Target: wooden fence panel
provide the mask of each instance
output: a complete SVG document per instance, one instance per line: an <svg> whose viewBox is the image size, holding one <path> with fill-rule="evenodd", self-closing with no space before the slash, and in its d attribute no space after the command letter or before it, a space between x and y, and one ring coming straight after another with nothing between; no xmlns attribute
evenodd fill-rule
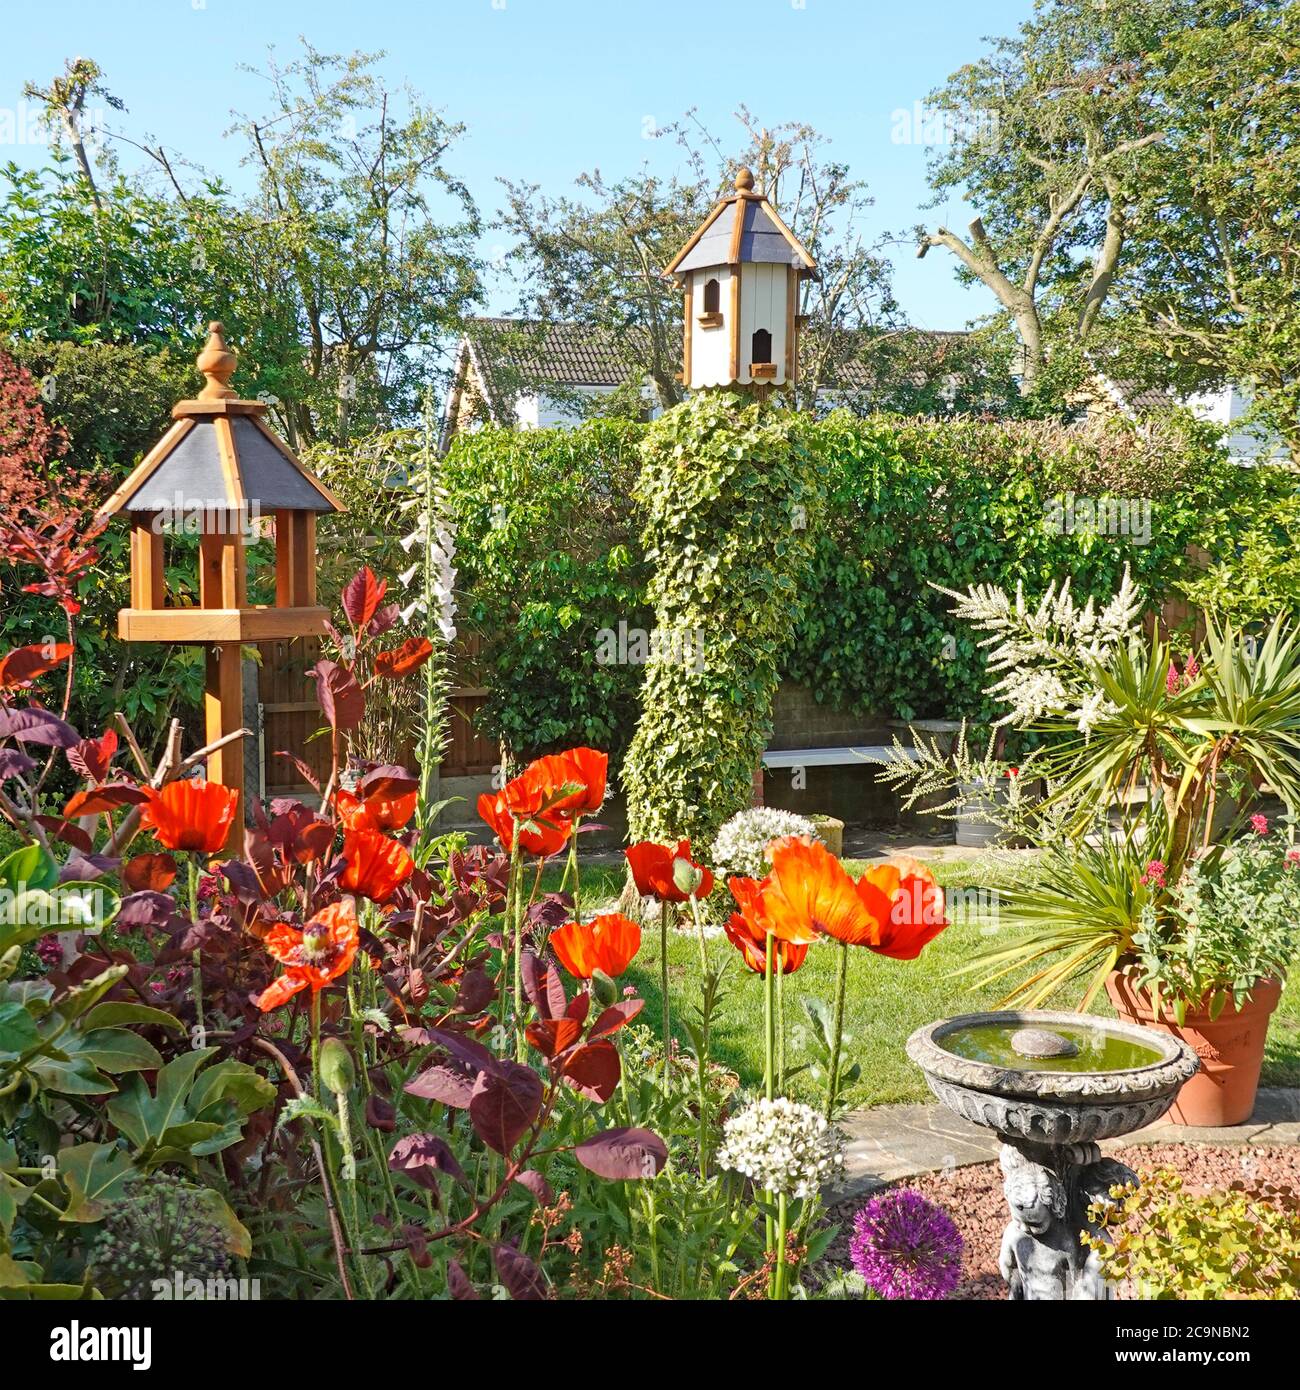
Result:
<svg viewBox="0 0 1300 1390"><path fill-rule="evenodd" d="M311 790L291 760L274 756L280 749L296 754L322 782L329 776L330 748L328 737L310 738L325 722L315 698L315 683L306 674L320 656L319 638L259 643L261 661L258 672L258 699L262 706L262 742L266 796L300 796ZM487 700L488 690L469 681L480 676L480 642L475 635L456 648L454 685L450 698L449 745L440 771L443 777L481 776L490 773L501 758L496 743L482 733L475 722ZM407 750L408 763L414 749Z"/></svg>

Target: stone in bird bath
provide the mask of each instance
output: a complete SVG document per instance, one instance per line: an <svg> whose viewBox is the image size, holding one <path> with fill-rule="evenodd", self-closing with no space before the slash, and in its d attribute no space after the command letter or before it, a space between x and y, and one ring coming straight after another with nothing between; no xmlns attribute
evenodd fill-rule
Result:
<svg viewBox="0 0 1300 1390"><path fill-rule="evenodd" d="M1013 1050L1021 1056L1034 1059L1077 1056L1078 1046L1058 1033L1045 1028L1027 1027L1011 1033L1010 1044Z"/></svg>

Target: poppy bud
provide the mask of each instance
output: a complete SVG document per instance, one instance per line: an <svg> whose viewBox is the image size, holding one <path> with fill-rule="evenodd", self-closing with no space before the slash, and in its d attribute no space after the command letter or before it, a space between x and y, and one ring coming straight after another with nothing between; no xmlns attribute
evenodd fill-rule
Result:
<svg viewBox="0 0 1300 1390"><path fill-rule="evenodd" d="M352 1089L356 1075L352 1057L346 1045L338 1038L328 1038L322 1045L320 1051L320 1076L326 1087L335 1095L344 1095Z"/></svg>
<svg viewBox="0 0 1300 1390"><path fill-rule="evenodd" d="M595 968L591 976L592 991L596 999L603 1007L608 1008L619 1000L619 988L615 981L603 970Z"/></svg>
<svg viewBox="0 0 1300 1390"><path fill-rule="evenodd" d="M703 871L686 859L675 857L672 866L672 874L675 887L689 897L695 894L701 885L703 878Z"/></svg>

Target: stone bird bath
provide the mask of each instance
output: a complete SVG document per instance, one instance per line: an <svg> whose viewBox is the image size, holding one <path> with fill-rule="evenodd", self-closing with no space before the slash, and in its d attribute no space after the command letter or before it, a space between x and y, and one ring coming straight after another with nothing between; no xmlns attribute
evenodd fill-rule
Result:
<svg viewBox="0 0 1300 1390"><path fill-rule="evenodd" d="M962 1118L995 1131L1003 1141L1000 1160L1011 1219L1003 1238L999 1264L1013 1300L1109 1299L1113 1293L1100 1276L1095 1257L1080 1242L1090 1203L1106 1199L1112 1185L1137 1181L1131 1168L1102 1156L1097 1142L1135 1131L1161 1117L1200 1064L1194 1052L1177 1038L1133 1025L1074 1013L1028 1011L978 1013L932 1023L916 1031L905 1044L908 1057L921 1068L934 1095Z"/></svg>

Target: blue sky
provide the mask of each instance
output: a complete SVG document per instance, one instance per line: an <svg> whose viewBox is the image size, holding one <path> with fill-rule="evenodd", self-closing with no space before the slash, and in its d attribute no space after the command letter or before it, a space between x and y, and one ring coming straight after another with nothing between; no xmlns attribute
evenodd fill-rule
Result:
<svg viewBox="0 0 1300 1390"><path fill-rule="evenodd" d="M134 139L147 134L238 183L237 148L222 138L232 110L262 110L262 82L239 65L260 65L271 43L286 61L302 33L322 52L386 51L385 68L469 130L449 161L486 211L498 203L498 174L567 192L576 173L595 166L613 178L646 163L664 171L679 157L671 142L646 137L694 105L711 129L739 136L731 114L742 101L765 123L806 120L832 139L831 152L867 181L874 197L873 231L903 232L923 218L966 222L959 199L926 215L925 146L897 140L896 110L909 110L960 64L980 55L984 35L1010 33L1029 13L1032 0L934 0L903 5L887 0L414 0L259 0L54 0L7 7L0 61L0 106L17 112L24 80L48 81L73 54L95 58L129 111L112 119ZM928 328L955 328L990 308L986 292L957 285L950 256L935 253L918 262L911 246L894 247L895 289L911 321ZM20 142L0 148L0 159L37 163L40 150ZM503 291L493 308L509 307Z"/></svg>

